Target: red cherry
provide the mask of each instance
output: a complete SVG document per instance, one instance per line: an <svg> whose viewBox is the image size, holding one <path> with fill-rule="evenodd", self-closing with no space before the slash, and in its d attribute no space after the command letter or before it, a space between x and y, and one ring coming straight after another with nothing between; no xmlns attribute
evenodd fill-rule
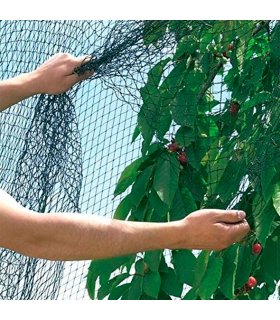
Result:
<svg viewBox="0 0 280 320"><path fill-rule="evenodd" d="M257 255L262 251L262 245L259 243L255 243L257 244L254 244L252 248L252 252Z"/></svg>
<svg viewBox="0 0 280 320"><path fill-rule="evenodd" d="M238 113L236 112L238 112L240 108L240 104L238 102L234 101L233 100L230 104L230 111L231 115L234 115Z"/></svg>
<svg viewBox="0 0 280 320"><path fill-rule="evenodd" d="M179 161L181 164L185 164L187 161L186 155L185 152L182 152L180 156L179 157Z"/></svg>
<svg viewBox="0 0 280 320"><path fill-rule="evenodd" d="M230 44L228 48L229 51L232 51L234 49L234 45L232 44Z"/></svg>
<svg viewBox="0 0 280 320"><path fill-rule="evenodd" d="M246 287L250 289L256 286L257 285L257 281L256 278L255 278L252 276L251 275L245 285Z"/></svg>
<svg viewBox="0 0 280 320"><path fill-rule="evenodd" d="M225 58L229 58L226 51L223 51L222 54Z"/></svg>
<svg viewBox="0 0 280 320"><path fill-rule="evenodd" d="M230 111L231 115L233 115L237 114L238 110L236 107L237 106L231 106Z"/></svg>
<svg viewBox="0 0 280 320"><path fill-rule="evenodd" d="M178 151L179 147L178 147L177 143L170 143L172 144L168 145L168 150L173 151Z"/></svg>

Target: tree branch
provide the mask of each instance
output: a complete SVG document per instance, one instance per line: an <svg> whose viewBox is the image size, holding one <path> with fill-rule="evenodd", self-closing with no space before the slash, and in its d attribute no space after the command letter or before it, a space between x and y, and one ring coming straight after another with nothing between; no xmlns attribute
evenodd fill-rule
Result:
<svg viewBox="0 0 280 320"><path fill-rule="evenodd" d="M211 85L211 84L219 70L223 65L223 63L222 61L217 64L217 65L213 70L213 71L209 76L205 84L201 90L197 97L199 101L200 100L201 100L207 90Z"/></svg>

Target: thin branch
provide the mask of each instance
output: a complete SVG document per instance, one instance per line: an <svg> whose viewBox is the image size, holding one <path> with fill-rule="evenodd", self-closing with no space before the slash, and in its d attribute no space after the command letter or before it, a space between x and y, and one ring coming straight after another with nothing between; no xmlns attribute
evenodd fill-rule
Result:
<svg viewBox="0 0 280 320"><path fill-rule="evenodd" d="M222 61L217 64L217 65L213 70L213 71L209 76L205 84L201 90L197 97L199 101L200 100L201 100L207 90L211 85L212 82L220 69L223 65L223 63Z"/></svg>

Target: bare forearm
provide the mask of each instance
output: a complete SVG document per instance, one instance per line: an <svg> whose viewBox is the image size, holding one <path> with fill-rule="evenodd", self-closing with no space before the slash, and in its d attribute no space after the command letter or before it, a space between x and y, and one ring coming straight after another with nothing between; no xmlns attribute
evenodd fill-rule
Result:
<svg viewBox="0 0 280 320"><path fill-rule="evenodd" d="M2 111L13 105L34 95L37 93L36 84L36 77L35 73L26 73L10 79L0 82L0 111Z"/></svg>
<svg viewBox="0 0 280 320"><path fill-rule="evenodd" d="M30 247L30 251L29 255L50 260L61 260L65 261L101 259L131 254L144 251L149 251L176 247L176 241L179 226L176 222L168 223L151 223L124 221L95 216L61 213L55 214L41 215L36 230L37 237L34 245Z"/></svg>

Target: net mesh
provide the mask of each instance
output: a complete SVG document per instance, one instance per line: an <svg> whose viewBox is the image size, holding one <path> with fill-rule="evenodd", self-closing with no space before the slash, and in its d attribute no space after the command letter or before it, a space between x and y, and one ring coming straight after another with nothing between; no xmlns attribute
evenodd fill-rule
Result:
<svg viewBox="0 0 280 320"><path fill-rule="evenodd" d="M187 185L199 207L232 208L249 207L251 195L262 189L261 176L268 169L280 163L279 150L279 64L273 65L273 74L266 60L267 55L253 45L252 39L259 36L279 49L278 39L272 36L279 28L277 23L272 21L251 21L224 30L234 34L235 29L247 48L230 59L223 53L215 55L206 54L198 59L196 48L186 57L178 51L178 42L183 47L208 47L220 31L215 27L216 21L106 21L0 21L0 79L6 79L35 69L54 54L60 51L70 53L75 56L90 55L91 60L72 72L80 74L87 70L95 70L95 74L88 80L79 83L66 93L58 95L39 95L18 103L0 114L0 188L5 190L24 206L40 213L57 212L77 212L81 214L95 214L112 217L119 203L129 193L130 187L121 196L113 198L114 191L121 173L133 161L139 158L146 147L141 136L137 137L135 129L140 109L148 127L153 131L149 142L160 141L166 143L176 136L183 140L191 139L192 144L185 147L190 165L183 173L181 183ZM3 248L0 252L0 299L88 299L85 279L89 262L53 262L40 259L33 259ZM252 55L256 62L242 68L250 68L250 78L247 83L236 85L236 59L242 59L241 55ZM202 159L207 154L208 159L214 159L219 152L224 152L219 162L213 161L210 177L204 187L201 183L202 177L198 173ZM144 90L150 71L162 60L162 76ZM183 71L179 68L187 64L190 70L198 70L185 80L188 89L180 93L171 91L181 86ZM197 116L200 132L185 131L178 135L178 128L190 126ZM248 98L253 87L257 87L261 84L265 89L251 103ZM243 126L242 113L253 120L247 122L248 130L242 130L243 136L237 138L239 129ZM153 89L162 85L166 87L166 94L159 97ZM227 111L230 106L238 111L242 106L239 120ZM240 163L238 175L234 170L225 170L225 164L236 168L236 162ZM206 32L205 44L196 40ZM170 107L171 96L176 98L176 107ZM248 210L248 221L253 224L253 214ZM226 143L219 145L221 136L225 136ZM266 110L261 117L254 110ZM215 183L219 178L221 184L218 191ZM235 144L234 150L229 149L233 140ZM188 109L183 98L188 97ZM237 95L240 101L232 102ZM251 137L252 129L258 132ZM209 111L200 113L198 108ZM168 250L164 254L168 262ZM256 218L255 225L262 222ZM157 108L160 99L161 110ZM130 143L134 133L135 141Z"/></svg>

